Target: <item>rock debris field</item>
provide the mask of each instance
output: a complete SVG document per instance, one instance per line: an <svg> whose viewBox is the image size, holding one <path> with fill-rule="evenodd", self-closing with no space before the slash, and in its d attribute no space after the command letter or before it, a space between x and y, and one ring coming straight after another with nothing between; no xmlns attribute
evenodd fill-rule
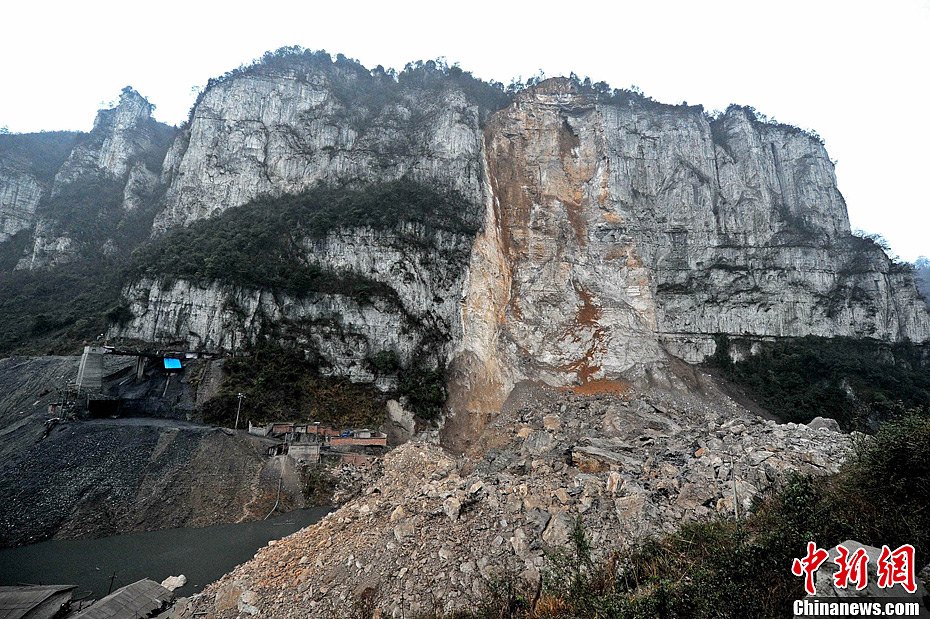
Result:
<svg viewBox="0 0 930 619"><path fill-rule="evenodd" d="M848 451L849 437L829 428L777 423L750 415L732 403L713 403L690 396L648 393L633 400L614 395L583 397L564 391L538 390L495 420L482 436L479 453L455 457L433 442L410 442L387 454L381 468L358 480L360 493L315 525L269 545L197 597L180 601L174 610L176 617L252 615L270 617L349 616L360 600L369 600L386 616L395 617L465 607L482 598L490 582L515 574L532 586L547 568L547 553L566 547L574 522L580 517L596 555L601 556L653 533L676 530L682 522L748 510L753 497L793 470L820 474L836 471Z"/></svg>

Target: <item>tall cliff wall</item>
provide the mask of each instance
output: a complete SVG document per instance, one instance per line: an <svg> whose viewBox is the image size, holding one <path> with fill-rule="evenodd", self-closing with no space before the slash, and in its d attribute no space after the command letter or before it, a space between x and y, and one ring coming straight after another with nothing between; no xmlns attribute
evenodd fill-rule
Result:
<svg viewBox="0 0 930 619"><path fill-rule="evenodd" d="M550 80L519 94L511 106L495 114L485 131L491 193L485 230L475 244L471 276L481 282L467 291L463 313L465 338L453 365L457 370L450 407L480 418L499 408L513 384L527 378L591 391L624 387L614 380L660 362L663 348L688 361L699 362L715 351L714 334L747 335L763 338L814 335L924 341L930 338L930 318L916 292L910 269L893 263L874 242L851 235L845 205L836 183L832 164L820 141L794 128L758 121L751 110L735 107L713 121L698 108L667 106L634 98L606 100L584 92L569 80Z"/></svg>
<svg viewBox="0 0 930 619"><path fill-rule="evenodd" d="M300 193L322 183L332 185L383 184L398 179L456 194L460 212L448 213L462 228L449 230L446 221L419 221L401 208L396 223L371 228L363 221L345 221L317 237L295 229L294 241L304 245L301 261L330 273L371 280L387 288L389 298L359 300L350 294L316 294L299 296L233 286L231 280L212 282L170 281L157 275L129 285L126 292L132 319L111 331L111 335L154 341L183 341L192 346L230 349L256 340L273 323L280 332L277 337L320 352L335 372L359 380L374 379L366 360L383 351L394 353L402 364L444 365L455 343L461 339L459 308L474 232L481 224L486 193L481 122L490 113L484 92L469 90L470 83L427 65L397 78L371 73L348 61L306 56L284 67L258 66L223 79L208 88L191 114L191 120L167 154L162 180L166 185L165 206L155 219L156 244L173 228L215 216L260 197ZM504 95L485 84L493 100Z"/></svg>
<svg viewBox="0 0 930 619"><path fill-rule="evenodd" d="M471 199L478 200L481 162L479 120L482 113L481 105L448 79L428 85L398 83L388 75L374 76L357 65L345 62L330 63L328 57L321 62L311 59L280 69L259 66L208 88L193 111L189 124L166 159L165 174L169 183L164 210L154 223L157 231L210 216L265 194L297 193L318 183L357 179L390 180L406 175L418 181L453 187Z"/></svg>
<svg viewBox="0 0 930 619"><path fill-rule="evenodd" d="M206 92L167 157L163 179L167 184L165 208L156 218L156 232L209 217L264 195L296 193L319 182L382 181L407 176L425 184L454 188L468 200L470 219L482 229L470 243L470 259L442 266L453 271L436 287L437 272L419 258L399 268L396 233L347 226L306 247L308 257L319 264L368 276L396 289L406 316L438 311L449 341L439 362L451 361L466 409L494 409L516 381L532 376L554 385L619 389L615 380L662 362L665 350L694 363L713 353L715 333L768 338L814 335L924 341L930 338L930 318L907 269L894 264L875 243L851 235L845 205L836 184L833 166L820 140L795 128L758 120L752 110L735 106L714 120L697 107L664 105L633 95L595 93L565 79L548 80L518 94L509 106L492 113L451 81L426 89L355 73L337 64L230 76ZM221 348L255 335L225 308L229 289L213 286L142 281L128 288L133 320L112 334L143 339L183 339L194 345ZM357 352L387 346L407 358L418 335L404 343L386 333L407 328L399 317L379 309L377 321L338 296L306 302L288 299L263 310L283 321L317 320L325 312L344 317L343 327L358 337ZM251 310L269 303L259 290L233 292ZM327 345L334 359L351 358L347 351ZM347 374L362 379L364 373L337 362Z"/></svg>
<svg viewBox="0 0 930 619"><path fill-rule="evenodd" d="M153 207L165 149L175 130L152 119L153 106L137 92L127 86L115 107L99 111L92 130L85 134L65 132L3 136L0 146L0 244L20 232L29 236L24 250L18 245L0 246L0 254L21 252L16 261L17 269L36 269L74 261L82 257L127 251L137 242L136 228L150 226L144 216L121 228L141 207Z"/></svg>
<svg viewBox="0 0 930 619"><path fill-rule="evenodd" d="M811 334L922 341L930 336L930 321L916 295L909 270L893 264L878 246L850 234L845 204L837 188L832 164L820 142L796 129L757 121L750 110L734 108L712 122L697 108L665 106L638 101L600 102L565 80L552 80L519 95L515 104L495 115L486 133L500 249L513 277L504 329L517 348L549 366L572 371L581 379L656 359L656 338L677 355L695 362L713 351L712 336L716 333L781 337Z"/></svg>
<svg viewBox="0 0 930 619"><path fill-rule="evenodd" d="M262 290L217 282L192 282L188 280L142 279L131 284L126 293L132 318L112 334L151 342L178 343L196 348L236 350L267 335L320 355L327 366L324 371L359 381L376 381L370 361L381 352L392 353L404 368L423 362L433 366L446 362L452 343L460 340L459 301L464 273L462 257L469 255L471 236L431 230L421 224L409 223L388 231L369 228L339 229L319 239L305 239L303 248L313 266L338 277L347 273L364 274L366 281L374 282L378 288L374 294L360 296L347 289L299 294L293 292ZM392 385L392 377L381 377L384 388Z"/></svg>
<svg viewBox="0 0 930 619"><path fill-rule="evenodd" d="M30 227L34 222L35 211L42 195L41 181L22 169L16 162L5 162L0 177L0 242L6 241L17 233Z"/></svg>
<svg viewBox="0 0 930 619"><path fill-rule="evenodd" d="M78 138L78 134L71 132L46 132L37 134L12 134L0 135L0 245L19 232L31 230L35 223L37 209L43 196L49 194L57 171L68 156Z"/></svg>

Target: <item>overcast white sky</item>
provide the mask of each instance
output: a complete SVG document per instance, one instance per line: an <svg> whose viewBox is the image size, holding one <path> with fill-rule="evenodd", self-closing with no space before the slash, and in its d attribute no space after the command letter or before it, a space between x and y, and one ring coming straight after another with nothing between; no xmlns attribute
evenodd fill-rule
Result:
<svg viewBox="0 0 930 619"><path fill-rule="evenodd" d="M924 182L930 168L930 0L782 0L774 3L739 0L608 2L398 2L175 2L54 2L33 0L4 5L0 43L0 125L18 132L58 129L90 129L96 111L129 83L157 105L156 118L175 125L185 118L197 90L211 78L280 46L296 44L356 58L367 66L403 67L409 60L445 57L482 78L508 82L514 76L530 77L541 69L550 76L574 72L620 87L636 85L658 101L700 103L708 109L723 109L732 102L750 105L781 121L818 131L836 164L840 188L846 197L853 227L884 235L904 260L930 254L930 201Z"/></svg>

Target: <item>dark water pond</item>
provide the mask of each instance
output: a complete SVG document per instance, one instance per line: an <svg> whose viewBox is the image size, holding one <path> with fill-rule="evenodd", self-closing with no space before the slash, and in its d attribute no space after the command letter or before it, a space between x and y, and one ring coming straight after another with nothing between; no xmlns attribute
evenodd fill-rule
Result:
<svg viewBox="0 0 930 619"><path fill-rule="evenodd" d="M188 579L187 585L175 592L179 596L190 595L252 557L258 549L271 540L282 538L321 519L329 510L324 507L291 512L263 521L195 528L172 529L84 540L52 540L22 547L0 550L0 585L29 584L70 584L79 586L77 596L91 591L95 599L106 595L111 576L115 573L114 589L143 578L149 578L158 582L169 576L184 574Z"/></svg>

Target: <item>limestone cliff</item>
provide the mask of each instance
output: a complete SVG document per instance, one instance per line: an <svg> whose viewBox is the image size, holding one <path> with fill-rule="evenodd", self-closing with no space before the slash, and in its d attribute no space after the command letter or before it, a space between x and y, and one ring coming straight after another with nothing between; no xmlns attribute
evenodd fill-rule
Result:
<svg viewBox="0 0 930 619"><path fill-rule="evenodd" d="M715 352L714 334L748 335L762 338L817 335L924 341L930 338L930 320L915 290L910 270L892 263L876 244L850 234L845 204L836 186L833 167L820 141L794 128L758 121L751 110L733 107L717 119L709 119L700 108L661 105L644 99L596 96L567 80L550 80L519 94L513 105L495 114L486 130L490 191L487 222L473 253L470 277L480 282L468 290L463 314L465 339L453 366L457 370L451 406L470 420L498 410L512 385L527 378L589 391L624 389L618 377L632 377L661 362L663 349L694 363Z"/></svg>
<svg viewBox="0 0 930 619"><path fill-rule="evenodd" d="M12 147L0 148L0 244L19 232L30 236L24 247L0 246L0 254L19 251L17 269L34 269L75 261L82 253L90 256L128 251L135 242L135 231L120 228L150 227L143 219L127 226L128 215L144 206L153 206L162 162L173 129L152 119L153 106L137 92L128 87L123 90L117 106L99 111L92 130L85 134L62 133L4 136L2 140L12 142Z"/></svg>
<svg viewBox="0 0 930 619"><path fill-rule="evenodd" d="M818 335L929 342L930 317L909 269L890 260L875 242L852 235L831 162L819 138L735 106L714 117L699 107L662 105L640 95L554 78L510 94L451 68L425 63L395 75L320 53L286 50L212 81L169 146L147 103L130 91L43 174L0 151L0 244L28 241L24 267L49 266L96 252L125 256L137 246L120 281L123 305L112 308L109 336L211 350L237 350L267 337L305 352L319 370L394 391L411 368L444 369L449 395L443 436L459 461L436 445L408 444L385 458L386 475L321 524L261 554L179 610L179 616L232 616L245 607L270 615L339 616L359 593L381 589L392 617L426 610L436 594L449 611L484 593L481 582L509 571L537 583L546 550L561 547L579 517L602 549L692 520L740 511L790 470L822 474L837 469L849 440L832 430L763 422L727 398L711 376L674 358L698 363L714 352L716 335L738 336L740 352L765 339ZM51 321L47 315L27 328L32 334ZM387 372L371 362L385 352Z"/></svg>
<svg viewBox="0 0 930 619"><path fill-rule="evenodd" d="M340 60L334 63L326 58L305 57L282 68L259 65L216 83L205 91L191 114L190 123L169 154L164 170L168 185L165 208L155 222L156 231L207 217L265 194L297 193L320 182L357 179L388 180L407 175L418 181L448 185L476 200L479 195L482 155L479 122L483 106L446 76L430 82L409 84L386 75L374 75L355 63Z"/></svg>
<svg viewBox="0 0 930 619"><path fill-rule="evenodd" d="M127 176L159 139L158 132L160 128L151 119L154 106L133 89L127 87L122 91L117 107L99 110L91 132L74 149L55 177L55 183L59 186L76 182L82 177L102 173L108 176L122 178ZM159 166L161 162L156 160L153 166Z"/></svg>
<svg viewBox="0 0 930 619"><path fill-rule="evenodd" d="M375 381L369 362L378 352L391 352L404 367L427 360L431 365L444 364L451 343L460 340L459 301L464 273L460 256L467 256L472 238L459 234L430 231L425 225L409 223L388 231L366 228L340 229L320 239L306 239L304 249L313 266L335 274L349 272L365 275L365 279L380 285L388 293L361 298L347 290L327 294L317 293L300 295L281 291L260 290L227 284L143 279L132 284L126 291L132 319L113 333L151 342L179 342L192 347L213 350L234 350L245 346L271 331L280 340L320 353L333 373L360 381Z"/></svg>
<svg viewBox="0 0 930 619"><path fill-rule="evenodd" d="M228 295L238 298L247 318L257 309L284 322L336 317L366 354L384 344L406 357L420 335L393 337L389 331L407 331L406 316L437 312L449 341L437 362L452 364L452 409L484 414L499 408L513 384L527 378L589 391L623 391L627 382L663 364L666 351L694 363L713 353L715 334L770 338L815 335L922 341L930 340L930 317L916 292L911 271L892 262L874 242L851 235L844 201L836 185L833 165L819 139L796 128L760 120L752 109L733 106L715 119L698 107L664 105L631 93L595 91L567 78L549 80L520 92L509 105L494 113L447 75L427 88L358 71L356 65L318 63L244 72L226 77L205 92L167 157L163 179L167 186L164 210L156 217L156 232L203 219L267 194L292 194L318 183L388 180L406 175L422 183L454 188L467 199L482 230L472 241L468 261L443 264L443 285L436 286L437 271L420 258L399 266L395 233L348 226L307 247L307 257L318 264L371 276L396 290L404 311L357 307L340 296L273 300L262 292L180 283L139 282L127 288L134 320L111 335L160 340L182 339L199 346L226 348L250 338L250 323L229 312ZM337 368L358 380L363 377L346 345L324 344Z"/></svg>
<svg viewBox="0 0 930 619"><path fill-rule="evenodd" d="M596 358L561 359L562 366L602 367L593 336L609 342L611 329L632 335L637 347L606 345L607 354L627 354L627 360L605 360L608 366L623 371L632 361L656 358L645 343L653 332L676 353L695 361L712 351L709 335L723 333L766 336L843 335L924 341L930 333L930 322L917 301L907 270L895 267L878 247L851 236L844 202L836 186L832 164L819 141L793 128L758 122L751 111L736 107L712 122L698 108L664 106L631 99L626 102L601 102L565 81L553 80L520 95L513 106L497 114L487 132L502 250L516 275L509 310L521 327L507 327L520 347L557 346L545 329L575 333L592 321L579 346ZM535 342L526 342L525 326L542 325ZM527 311L553 311L547 319L522 317ZM558 353L532 353L531 357L557 359Z"/></svg>
<svg viewBox="0 0 930 619"><path fill-rule="evenodd" d="M915 279L918 291L923 297L929 308L930 306L930 261L925 257L921 257L914 263L915 275Z"/></svg>
<svg viewBox="0 0 930 619"><path fill-rule="evenodd" d="M11 162L5 164L0 172L0 242L5 241L21 230L28 229L34 220L35 211L42 194L40 181Z"/></svg>
<svg viewBox="0 0 930 619"><path fill-rule="evenodd" d="M368 71L353 62L310 54L291 59L286 65L262 64L231 74L208 87L192 111L190 122L167 153L162 180L166 186L164 208L155 219L156 244L170 229L218 215L259 198L298 193L321 184L352 186L360 181L368 185L399 179L456 194L462 209L449 215L462 223L462 230L444 229L445 221L417 221L401 210L399 220L381 228L348 221L312 238L295 229L293 237L304 249L300 260L327 272L372 280L389 290L388 298L360 301L340 292L305 296L238 286L230 281L172 281L158 275L130 284L125 291L133 319L111 330L111 336L154 341L182 341L193 347L230 350L256 340L270 322L280 331L279 338L320 352L335 372L361 381L374 379L365 361L382 350L394 353L405 368L416 361L443 366L462 332L459 310L474 232L481 224L486 193L481 123L504 94L485 84L475 90L474 81L428 63L395 77Z"/></svg>
<svg viewBox="0 0 930 619"><path fill-rule="evenodd" d="M31 230L35 223L37 209L42 198L50 192L57 171L68 156L77 138L77 134L69 132L45 132L37 134L14 134L0 135L0 244L20 232Z"/></svg>

